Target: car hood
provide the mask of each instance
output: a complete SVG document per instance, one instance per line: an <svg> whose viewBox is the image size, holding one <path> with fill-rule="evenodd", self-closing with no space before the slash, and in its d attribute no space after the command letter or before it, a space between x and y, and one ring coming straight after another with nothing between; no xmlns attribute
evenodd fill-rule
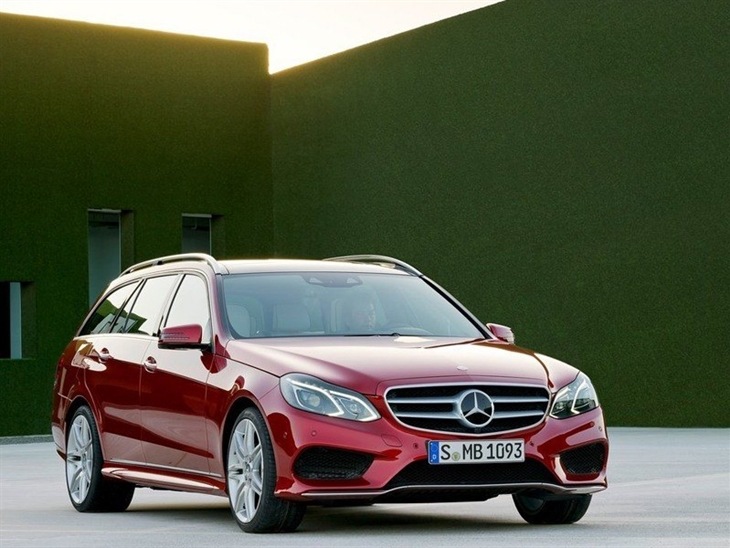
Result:
<svg viewBox="0 0 730 548"><path fill-rule="evenodd" d="M534 352L511 345L489 340L438 339L403 336L399 337L346 337L257 339L231 341L227 346L229 358L269 372L277 376L294 372L312 375L328 382L367 394L379 394L386 388L395 384L429 382L499 382L550 385L548 370Z"/></svg>

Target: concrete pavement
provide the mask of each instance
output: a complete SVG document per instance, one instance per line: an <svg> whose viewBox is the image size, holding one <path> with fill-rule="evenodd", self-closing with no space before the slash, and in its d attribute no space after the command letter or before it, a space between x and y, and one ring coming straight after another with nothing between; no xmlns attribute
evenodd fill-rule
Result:
<svg viewBox="0 0 730 548"><path fill-rule="evenodd" d="M245 535L231 518L226 498L138 489L128 511L117 514L79 514L73 509L66 495L63 461L56 455L51 442L0 444L0 548L31 547L101 547L110 548L149 547L220 547L255 545L259 547L408 547L563 546L597 546L730 547L730 429L668 429L610 428L609 490L596 494L586 516L576 524L565 526L530 526L521 519L508 496L480 503L384 505L341 509L310 508L297 533L283 535Z"/></svg>

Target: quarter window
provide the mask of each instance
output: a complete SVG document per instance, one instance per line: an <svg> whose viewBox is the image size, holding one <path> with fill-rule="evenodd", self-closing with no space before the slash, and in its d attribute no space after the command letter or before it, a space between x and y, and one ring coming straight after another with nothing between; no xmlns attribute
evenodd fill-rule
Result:
<svg viewBox="0 0 730 548"><path fill-rule="evenodd" d="M138 283L132 283L117 289L108 296L95 310L84 325L80 331L80 336L110 332L115 319L124 305L129 299Z"/></svg>
<svg viewBox="0 0 730 548"><path fill-rule="evenodd" d="M133 325L133 321L130 321L131 310L140 292L141 283L139 284L135 284L137 288L132 296L128 298L122 309L118 314L117 318L112 327L110 332L117 333L123 333Z"/></svg>

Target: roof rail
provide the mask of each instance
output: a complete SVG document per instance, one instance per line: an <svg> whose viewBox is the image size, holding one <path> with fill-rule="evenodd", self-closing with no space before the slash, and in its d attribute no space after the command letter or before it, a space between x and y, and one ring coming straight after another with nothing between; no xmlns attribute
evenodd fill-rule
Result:
<svg viewBox="0 0 730 548"><path fill-rule="evenodd" d="M213 270L217 274L223 273L220 263L210 255L202 253L188 253L166 256L148 260L131 266L124 270L120 275L125 275L149 267L177 262L188 261L198 261L207 263Z"/></svg>
<svg viewBox="0 0 730 548"><path fill-rule="evenodd" d="M324 259L326 261L352 262L373 264L387 268L402 270L403 271L416 276L423 276L423 274L409 264L397 259L388 256L364 254L362 255L353 255L333 257Z"/></svg>

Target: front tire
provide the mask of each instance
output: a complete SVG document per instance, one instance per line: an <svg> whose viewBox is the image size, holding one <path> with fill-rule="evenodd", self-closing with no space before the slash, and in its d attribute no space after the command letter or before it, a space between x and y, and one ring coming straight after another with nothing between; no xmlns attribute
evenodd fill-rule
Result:
<svg viewBox="0 0 730 548"><path fill-rule="evenodd" d="M568 524L576 522L584 516L591 502L591 494L580 495L558 499L545 499L516 494L512 498L518 511L524 520L532 524Z"/></svg>
<svg viewBox="0 0 730 548"><path fill-rule="evenodd" d="M68 493L73 506L80 512L117 512L126 510L133 498L135 485L106 478L101 473L103 458L96 424L90 409L86 406L82 406L74 413L67 433L66 448L66 480Z"/></svg>
<svg viewBox="0 0 730 548"><path fill-rule="evenodd" d="M306 505L280 499L274 496L276 477L276 468L272 444L265 421L260 413L254 408L247 408L237 417L230 436L227 455L226 480L229 499L233 515L242 530L249 533L273 533L294 531L302 521Z"/></svg>

